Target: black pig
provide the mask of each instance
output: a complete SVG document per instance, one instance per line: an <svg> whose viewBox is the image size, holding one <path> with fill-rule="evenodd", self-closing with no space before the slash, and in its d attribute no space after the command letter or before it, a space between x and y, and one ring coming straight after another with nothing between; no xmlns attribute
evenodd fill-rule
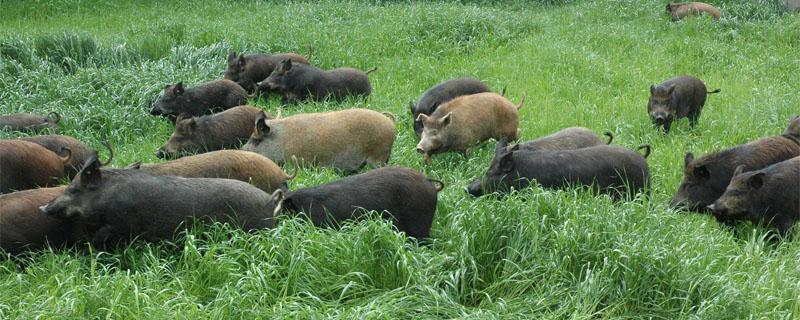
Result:
<svg viewBox="0 0 800 320"><path fill-rule="evenodd" d="M366 97L370 95L371 91L368 74L377 69L374 68L366 72L350 68L340 68L328 71L322 70L313 66L294 63L289 58L281 61L271 74L263 81L258 83L259 90L275 90L283 93L283 103L292 103L297 101L310 100L320 101L329 98L339 101L343 100L350 96L359 96Z"/></svg>
<svg viewBox="0 0 800 320"><path fill-rule="evenodd" d="M306 214L316 226L335 226L341 221L360 218L364 212L373 210L382 214L384 218L392 221L398 230L406 232L410 236L420 239L428 237L436 208L437 194L444 186L441 182L429 179L415 170L401 167L384 167L361 174L352 176L327 184L295 191L288 193L284 201L284 208L291 214L302 212ZM434 183L440 184L438 189Z"/></svg>
<svg viewBox="0 0 800 320"><path fill-rule="evenodd" d="M178 115L186 113L192 116L199 116L228 109L236 106L243 105L248 99L254 97L248 95L244 89L233 81L224 80L215 80L203 83L189 89L185 89L182 82L172 85L166 85L163 93L154 104L150 112L153 115L166 117L174 122Z"/></svg>
<svg viewBox="0 0 800 320"><path fill-rule="evenodd" d="M707 94L712 93L720 93L720 88L710 92L706 92L706 86L701 80L694 77L686 76L681 76L668 80L658 85L651 85L650 92L651 93L648 104L648 112L652 121L656 127L663 126L665 133L669 133L671 125L673 121L681 118L688 117L692 128L696 125L706 100Z"/></svg>
<svg viewBox="0 0 800 320"><path fill-rule="evenodd" d="M273 71L279 62L285 59L289 59L296 63L308 65L311 57L311 50L307 58L294 53L268 54L253 54L247 55L241 54L237 55L234 51L228 55L228 64L224 78L235 82L247 91L252 93L257 90L256 82L257 83L267 78Z"/></svg>

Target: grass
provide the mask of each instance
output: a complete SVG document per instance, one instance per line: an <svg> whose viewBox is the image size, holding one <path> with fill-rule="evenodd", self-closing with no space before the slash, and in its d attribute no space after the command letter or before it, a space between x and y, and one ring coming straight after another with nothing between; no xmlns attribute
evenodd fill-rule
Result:
<svg viewBox="0 0 800 320"><path fill-rule="evenodd" d="M782 132L791 114L800 112L798 90L800 27L798 15L781 12L775 4L754 5L749 1L711 1L724 11L720 23L701 18L672 24L663 12L663 1L596 1L537 4L509 2L360 2L138 1L13 1L0 3L0 113L58 111L63 117L62 130L103 151L100 141L108 140L116 147L113 165L121 167L136 161L156 162L154 152L170 136L172 125L145 112L167 82L193 84L220 77L229 51L261 52L314 51L313 63L323 67L380 68L370 75L374 93L367 102L304 104L284 110L284 114L364 107L398 114L398 133L390 164L412 167L449 184L440 195L430 246L418 246L379 220L348 224L341 231L317 229L302 220L284 219L275 229L250 234L220 226L203 226L167 244L136 243L120 252L81 254L49 251L0 261L0 318L372 318L396 319L469 318L599 318L720 319L743 318L792 319L800 316L800 241L768 241L769 231L745 224L730 230L706 216L671 212L665 205L680 183L684 152L705 153ZM498 90L507 86L507 96L514 102L528 95L521 117L522 138L531 139L572 125L615 133L614 144L633 147L646 142L654 146L648 161L653 175L652 197L617 203L579 191L524 190L503 198L470 198L461 188L486 170L493 143L476 146L468 159L457 153L436 156L431 166L422 166L406 105L428 87L447 78L474 74ZM690 129L686 120L677 123L668 137L652 129L645 111L649 85L679 74L694 74L722 93L710 96L698 128ZM332 169L308 169L289 185L294 189L339 179ZM253 102L274 114L278 98Z"/></svg>

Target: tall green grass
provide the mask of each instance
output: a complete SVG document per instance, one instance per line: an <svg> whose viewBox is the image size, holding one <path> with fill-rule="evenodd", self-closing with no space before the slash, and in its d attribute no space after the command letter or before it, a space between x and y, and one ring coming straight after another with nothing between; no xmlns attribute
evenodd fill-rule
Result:
<svg viewBox="0 0 800 320"><path fill-rule="evenodd" d="M170 136L172 125L146 112L166 83L194 84L221 77L228 52L314 52L312 62L322 67L380 68L369 76L375 90L368 101L309 103L283 109L284 114L362 107L397 113L399 129L390 164L413 167L448 184L440 196L430 242L421 245L392 230L391 224L375 219L346 225L340 230L318 229L299 219L282 219L275 229L248 233L217 225L200 227L169 242L154 244L138 242L123 250L105 253L45 252L0 261L0 318L375 318L396 319L469 318L685 318L720 319L743 318L792 319L800 316L800 246L796 240L772 241L767 230L744 224L730 230L707 216L670 211L665 205L681 180L683 152L705 153L782 132L791 113L800 113L797 80L800 18L774 5L756 5L749 1L713 1L724 12L721 22L700 18L672 24L664 13L662 1L526 2L509 1L407 2L91 1L9 2L0 3L0 113L58 111L63 117L62 130L101 150L100 141L108 140L115 146L115 167L138 161L157 161L153 152ZM573 125L614 132L616 145L634 147L645 142L654 146L648 162L654 177L650 197L620 202L575 190L556 191L533 188L502 197L470 198L461 188L485 171L492 154L492 142L473 148L469 157L444 153L426 167L413 149L416 142L406 104L432 85L449 77L476 75L497 90L507 86L507 96L515 102L528 95L520 116L523 139L530 139ZM723 93L710 96L698 127L693 129L680 120L667 137L653 129L645 112L649 86L678 74L694 74ZM293 190L341 178L334 170L306 169L289 185ZM279 98L252 102L274 114L279 107ZM18 134L0 133L4 139Z"/></svg>

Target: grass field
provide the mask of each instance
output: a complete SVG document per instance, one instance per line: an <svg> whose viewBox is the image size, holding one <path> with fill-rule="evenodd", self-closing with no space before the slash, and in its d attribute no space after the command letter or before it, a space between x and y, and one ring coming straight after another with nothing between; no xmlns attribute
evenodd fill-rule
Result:
<svg viewBox="0 0 800 320"><path fill-rule="evenodd" d="M420 246L393 231L390 224L376 220L347 225L341 230L317 229L300 219L283 219L276 228L251 234L216 225L197 229L168 244L137 243L122 251L84 255L67 252L46 252L0 261L0 319L65 318L311 318L427 319L440 318L521 318L800 319L800 241L795 240L769 241L769 231L749 224L727 229L707 216L670 211L666 205L681 180L684 152L703 153L782 133L791 114L800 113L800 15L780 12L775 5L755 5L748 1L711 1L723 10L723 20L697 19L673 24L664 13L664 1L569 1L565 4L406 2L282 2L98 1L0 1L0 113L58 111L63 117L62 130L103 151L100 141L109 140L116 150L113 166L122 167L136 161L156 162L154 152L172 133L171 124L146 112L166 83L193 84L221 77L228 52L304 52L313 47L313 63L327 69L342 66L380 69L370 75L374 94L365 102L303 104L282 110L284 115L361 106L398 114L398 134L390 163L415 168L449 185L440 195L430 245ZM576 125L615 133L614 144L631 147L648 142L654 149L648 161L653 175L652 197L617 203L584 192L528 189L502 199L469 197L462 187L486 170L493 151L493 142L475 148L468 159L458 153L436 156L429 167L413 149L416 143L406 105L431 85L464 74L478 77L516 102L528 95L520 120L524 140ZM679 74L696 75L722 94L710 95L698 127L690 130L687 120L679 121L667 137L653 129L645 112L649 86ZM332 169L308 169L289 185L292 189L320 184L340 178ZM275 114L280 99L252 102Z"/></svg>

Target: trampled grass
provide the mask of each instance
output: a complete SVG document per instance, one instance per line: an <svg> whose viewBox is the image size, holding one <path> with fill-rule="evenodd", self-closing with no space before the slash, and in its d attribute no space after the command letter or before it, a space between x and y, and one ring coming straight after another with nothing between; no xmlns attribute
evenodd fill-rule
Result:
<svg viewBox="0 0 800 320"><path fill-rule="evenodd" d="M103 151L99 141L109 140L117 152L112 165L157 161L153 153L173 131L170 124L145 112L167 82L193 84L222 76L228 52L304 52L313 47L313 63L323 67L380 68L370 75L374 90L368 101L305 104L283 110L283 115L359 106L398 114L398 134L390 164L416 168L448 184L440 196L430 245L417 245L378 219L345 225L342 230L317 229L302 220L283 219L276 229L249 234L219 226L203 226L169 244L136 243L124 250L107 253L46 252L0 261L0 318L333 318L615 318L790 319L800 317L800 249L797 239L770 242L767 230L746 224L730 230L706 216L673 212L665 206L681 179L684 152L704 153L782 132L790 115L800 112L800 16L748 1L714 1L724 12L720 23L701 18L672 24L663 12L664 1L596 1L544 5L510 2L275 2L103 1L1 2L0 7L0 113L58 111L63 117L62 130ZM614 144L632 147L648 142L654 149L648 160L653 176L651 197L619 202L578 191L524 190L503 198L467 196L462 187L485 170L492 153L492 142L474 148L468 158L458 154L437 155L428 167L414 151L415 141L406 104L436 82L465 74L479 77L515 102L527 94L521 125L524 139L531 139L574 124L616 134ZM668 137L652 129L645 111L649 85L679 74L694 74L722 93L710 96L697 129L680 120ZM292 189L336 180L340 175L328 169L308 169L289 185ZM274 114L279 99L253 102Z"/></svg>

